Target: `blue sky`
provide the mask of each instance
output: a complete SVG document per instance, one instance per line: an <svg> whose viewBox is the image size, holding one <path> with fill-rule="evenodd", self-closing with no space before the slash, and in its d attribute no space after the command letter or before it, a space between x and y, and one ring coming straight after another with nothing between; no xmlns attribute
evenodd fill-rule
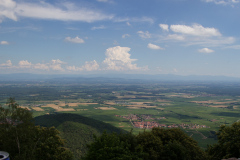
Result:
<svg viewBox="0 0 240 160"><path fill-rule="evenodd" d="M49 74L99 74L103 73L152 74L200 75L222 75L236 77L240 77L240 43L239 39L240 35L240 0L56 0L0 0L0 73L26 73Z"/></svg>

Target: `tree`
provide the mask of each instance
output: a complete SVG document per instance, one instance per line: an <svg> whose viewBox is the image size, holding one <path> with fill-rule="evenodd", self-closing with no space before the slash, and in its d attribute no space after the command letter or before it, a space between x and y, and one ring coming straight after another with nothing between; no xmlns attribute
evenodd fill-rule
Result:
<svg viewBox="0 0 240 160"><path fill-rule="evenodd" d="M95 137L95 142L88 146L89 150L88 152L83 159L84 160L135 160L143 160L143 159L145 155L142 151L142 149L136 142L136 136L132 135L132 133L122 134L111 133L103 132L103 134L99 137Z"/></svg>
<svg viewBox="0 0 240 160"><path fill-rule="evenodd" d="M55 160L72 159L72 155L70 151L62 147L63 145L63 140L59 136L59 132L54 128L50 128L35 126L33 122L33 118L31 112L26 109L20 108L18 104L15 102L14 98L10 98L7 102L7 108L0 106L0 150L9 152L11 159L18 160L22 159L29 160L48 160L53 159Z"/></svg>
<svg viewBox="0 0 240 160"><path fill-rule="evenodd" d="M152 160L201 160L206 159L206 156L204 151L200 149L198 145L197 146L197 142L190 137L181 130L179 129L169 129L157 128L153 128L151 132L147 132L145 131L137 136L138 144L139 144L143 147L143 151L147 153L149 153L149 155L147 159Z"/></svg>
<svg viewBox="0 0 240 160"><path fill-rule="evenodd" d="M230 126L222 125L219 130L216 134L218 139L218 143L213 145L208 146L207 152L209 155L211 160L235 157L238 158L240 157L240 122L235 122Z"/></svg>
<svg viewBox="0 0 240 160"><path fill-rule="evenodd" d="M179 129L168 129L154 128L149 132L145 131L136 136L131 133L117 135L116 133L109 134L105 132L101 136L96 138L94 143L89 146L89 151L86 156L84 160L89 160L93 159L98 160L123 160L127 159L138 160L201 160L206 159L205 152L197 146L197 142L183 132Z"/></svg>

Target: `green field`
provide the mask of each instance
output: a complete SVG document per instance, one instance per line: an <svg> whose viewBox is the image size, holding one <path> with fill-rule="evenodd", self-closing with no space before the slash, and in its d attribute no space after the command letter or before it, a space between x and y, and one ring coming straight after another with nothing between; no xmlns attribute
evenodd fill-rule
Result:
<svg viewBox="0 0 240 160"><path fill-rule="evenodd" d="M1 84L0 89L0 103L4 106L8 97L14 97L21 107L25 107L32 111L35 117L47 114L52 114L58 112L78 114L108 123L127 131L132 130L136 134L144 130L150 130L149 125L138 128L132 123L136 122L149 123L155 123L163 125L168 128L175 126L182 128L187 134L199 142L199 145L204 148L209 144L216 143L216 139L214 132L218 131L219 126L232 124L240 119L240 94L239 85L235 83L205 83L167 82L147 82L149 83L123 84L94 83L92 84L59 84L55 83L49 84L41 84L37 83L29 84ZM139 119L132 118L131 115Z"/></svg>

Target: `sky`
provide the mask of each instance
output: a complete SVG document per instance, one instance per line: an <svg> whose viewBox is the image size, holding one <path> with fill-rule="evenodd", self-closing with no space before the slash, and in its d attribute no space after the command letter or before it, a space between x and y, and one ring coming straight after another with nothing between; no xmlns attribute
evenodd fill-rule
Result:
<svg viewBox="0 0 240 160"><path fill-rule="evenodd" d="M56 74L76 74L80 75L85 74L159 74L229 76L234 77L240 77L240 0L0 0L0 74L15 73Z"/></svg>

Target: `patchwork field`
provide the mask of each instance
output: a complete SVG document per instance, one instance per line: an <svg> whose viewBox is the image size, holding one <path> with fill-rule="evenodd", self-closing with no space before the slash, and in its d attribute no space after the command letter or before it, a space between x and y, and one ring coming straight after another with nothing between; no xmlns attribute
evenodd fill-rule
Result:
<svg viewBox="0 0 240 160"><path fill-rule="evenodd" d="M218 130L221 125L229 125L236 121L240 120L240 85L236 84L229 84L201 83L197 84L181 83L183 84L166 82L167 83L158 83L150 84L146 83L136 84L110 84L106 83L102 84L60 84L43 85L37 84L25 85L25 89L22 84L16 85L5 85L0 86L0 102L4 108L8 95L14 96L21 107L32 111L34 116L49 114L55 114L61 112L78 114L100 120L129 131L133 128L133 133L137 134L145 129L151 129L154 125L167 128L178 127L186 131L185 132L197 140L203 148L208 144L216 142L214 134ZM26 90L23 94L22 90Z"/></svg>

